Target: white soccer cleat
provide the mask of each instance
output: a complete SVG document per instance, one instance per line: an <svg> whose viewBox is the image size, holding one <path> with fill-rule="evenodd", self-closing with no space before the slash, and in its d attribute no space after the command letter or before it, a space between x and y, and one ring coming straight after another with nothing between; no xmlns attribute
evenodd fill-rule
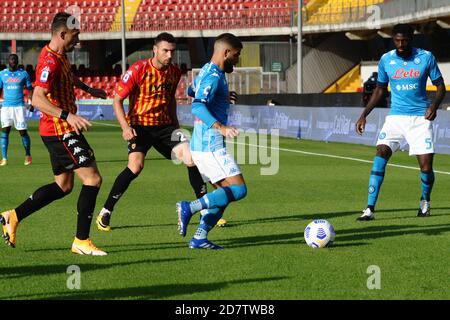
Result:
<svg viewBox="0 0 450 320"><path fill-rule="evenodd" d="M420 217L427 217L431 215L430 208L430 202L425 200L421 200L420 203L420 208L419 208L417 216Z"/></svg>
<svg viewBox="0 0 450 320"><path fill-rule="evenodd" d="M356 219L359 221L369 221L375 219L375 213L369 208L365 208L367 209L363 210L363 214L359 217Z"/></svg>

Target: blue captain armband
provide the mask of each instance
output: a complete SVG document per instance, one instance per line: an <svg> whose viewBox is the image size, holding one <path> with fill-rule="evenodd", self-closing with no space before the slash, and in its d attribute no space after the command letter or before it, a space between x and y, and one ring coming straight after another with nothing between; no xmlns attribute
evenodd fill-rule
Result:
<svg viewBox="0 0 450 320"><path fill-rule="evenodd" d="M211 128L214 123L218 121L217 119L213 117L205 105L205 102L199 99L195 99L192 104L192 111L193 115L200 119L202 122L206 124L208 128Z"/></svg>

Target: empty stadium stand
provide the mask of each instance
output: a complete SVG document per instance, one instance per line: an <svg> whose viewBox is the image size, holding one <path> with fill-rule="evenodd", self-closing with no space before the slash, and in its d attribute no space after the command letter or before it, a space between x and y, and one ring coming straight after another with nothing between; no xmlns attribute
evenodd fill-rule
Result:
<svg viewBox="0 0 450 320"><path fill-rule="evenodd" d="M137 31L144 30L158 30L163 29L174 30L213 29L234 28L273 27L291 26L292 0L240 0L191 0L187 1L183 0L142 0L141 4L135 17L132 29Z"/></svg>
<svg viewBox="0 0 450 320"><path fill-rule="evenodd" d="M120 5L120 0L85 0L79 1L75 0L67 1L48 1L26 0L5 0L0 3L0 32L49 32L52 19L54 15L58 12L64 11L71 6L79 6L80 20L81 30L87 32L97 32L108 31L114 21L116 12Z"/></svg>
<svg viewBox="0 0 450 320"><path fill-rule="evenodd" d="M310 0L306 5L304 15L306 12L306 24L333 24L354 21L358 21L365 18L367 15L367 7L385 2L382 0Z"/></svg>
<svg viewBox="0 0 450 320"><path fill-rule="evenodd" d="M136 14L130 21L129 29L137 31L166 29L171 30L205 29L233 28L266 27L291 26L292 0L194 0L141 0ZM73 0L61 1L23 0L5 0L0 3L0 32L48 32L51 21L55 13L63 11L72 6L78 6L81 19L81 30L85 32L104 32L119 29L112 26L119 25L120 21L120 0Z"/></svg>

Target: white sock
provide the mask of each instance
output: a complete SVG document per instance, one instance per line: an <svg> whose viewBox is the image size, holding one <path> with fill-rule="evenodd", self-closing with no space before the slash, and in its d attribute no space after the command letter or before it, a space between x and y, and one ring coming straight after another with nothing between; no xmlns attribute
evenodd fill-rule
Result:
<svg viewBox="0 0 450 320"><path fill-rule="evenodd" d="M103 216L105 214L110 214L112 213L108 210L104 208L102 208L99 214L101 216Z"/></svg>
<svg viewBox="0 0 450 320"><path fill-rule="evenodd" d="M202 228L200 227L199 227L196 232L194 236L194 238L198 240L205 239L207 238L208 232Z"/></svg>

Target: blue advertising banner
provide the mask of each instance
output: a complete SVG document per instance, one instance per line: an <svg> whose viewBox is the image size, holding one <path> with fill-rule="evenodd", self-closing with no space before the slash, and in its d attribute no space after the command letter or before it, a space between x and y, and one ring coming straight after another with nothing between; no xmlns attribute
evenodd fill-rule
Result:
<svg viewBox="0 0 450 320"><path fill-rule="evenodd" d="M229 124L241 129L267 130L278 129L280 136L289 137L300 139L351 143L369 145L375 145L379 134L389 109L374 109L367 119L365 134L361 136L355 132L355 124L361 113L362 109L353 107L322 107L302 107L233 105L230 110L229 119ZM90 120L116 120L111 100L82 100L78 102L79 114ZM450 111L439 110L437 118L433 123L434 131L434 140L436 153L450 154ZM180 125L193 126L194 118L192 114L190 105L178 105L178 114ZM27 120L39 120L39 112L27 112ZM125 105L125 110L129 106ZM403 148L407 149L407 144Z"/></svg>

